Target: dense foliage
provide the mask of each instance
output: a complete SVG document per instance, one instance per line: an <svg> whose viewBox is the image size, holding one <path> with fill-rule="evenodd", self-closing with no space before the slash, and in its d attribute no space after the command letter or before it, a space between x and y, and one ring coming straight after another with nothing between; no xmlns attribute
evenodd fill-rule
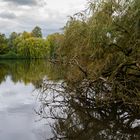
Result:
<svg viewBox="0 0 140 140"><path fill-rule="evenodd" d="M114 103L118 104L123 103L128 106L131 104L140 106L140 45L140 0L101 0L96 2L92 1L90 2L89 7L86 11L79 13L70 18L66 25L64 29L64 38L63 45L59 48L58 52L59 56L58 58L64 62L69 69L66 76L66 80L68 85L73 88L76 87L81 94L85 93L85 95L92 91L95 95L94 97L99 104L108 103ZM77 91L72 89L72 92Z"/></svg>
<svg viewBox="0 0 140 140"><path fill-rule="evenodd" d="M16 46L16 50L17 54L18 54L23 57L28 58L42 58L46 57L47 53L47 44L46 44L44 39L40 38L36 38L31 36L29 37L24 36L29 34L25 34L23 35L18 37L16 41L17 42Z"/></svg>
<svg viewBox="0 0 140 140"><path fill-rule="evenodd" d="M60 54L57 54L57 53L59 49L60 48L61 48L63 42L64 36L64 35L59 33L55 33L51 35L48 35L47 40L47 42L49 50L49 55L51 59L58 58L56 57Z"/></svg>
<svg viewBox="0 0 140 140"><path fill-rule="evenodd" d="M49 35L53 37L48 37L47 39L43 39L42 36L41 28L37 26L32 30L31 34L30 32L28 32L24 31L23 33L19 33L13 32L10 34L9 38L5 38L7 37L3 34L0 34L0 58L4 59L5 58L11 59L26 58L24 59L31 58L46 58L51 57L52 54L53 56L55 46L59 46L57 45L59 44L54 42L58 42L60 34ZM53 39L56 38L55 40ZM53 44L52 42L53 40Z"/></svg>
<svg viewBox="0 0 140 140"><path fill-rule="evenodd" d="M32 36L35 37L42 38L42 32L40 27L36 26L32 31Z"/></svg>
<svg viewBox="0 0 140 140"><path fill-rule="evenodd" d="M8 49L7 44L7 40L5 35L0 33L0 54L4 54L7 53Z"/></svg>

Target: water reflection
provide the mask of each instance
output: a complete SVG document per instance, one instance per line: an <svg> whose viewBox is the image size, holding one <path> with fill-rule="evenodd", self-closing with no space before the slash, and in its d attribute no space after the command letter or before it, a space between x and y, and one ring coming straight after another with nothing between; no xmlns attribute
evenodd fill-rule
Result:
<svg viewBox="0 0 140 140"><path fill-rule="evenodd" d="M79 79L73 75L68 74L70 77L66 76L68 71L59 65L50 64L46 61L41 60L31 61L19 60L21 61L0 61L0 125L0 140L47 140L45 139L57 140L61 139L68 140L134 140L140 140L140 108L129 108L124 107L122 103L114 103L110 106L102 107L104 106L97 107L94 101L94 93L93 89L86 89L88 94L83 94L85 89L81 82L76 82L72 78Z"/></svg>
<svg viewBox="0 0 140 140"><path fill-rule="evenodd" d="M38 121L39 119L34 110L39 104L37 101L38 89L40 88L40 84L47 75L48 75L49 78L49 74L46 73L51 73L51 65L45 61L23 61L25 60L17 61L12 61L6 60L8 61L0 61L0 125L0 140L44 140L48 137L51 137L52 135L50 128L46 124L46 120Z"/></svg>
<svg viewBox="0 0 140 140"><path fill-rule="evenodd" d="M20 82L24 82L22 83L27 84L31 83L37 87L39 82L40 84L46 75L50 80L56 80L61 78L62 74L58 67L59 66L53 65L45 60L30 60L32 61L26 60L18 60L20 61L10 60L4 61L0 60L0 83L5 80L7 75L10 75L13 82L15 83Z"/></svg>
<svg viewBox="0 0 140 140"><path fill-rule="evenodd" d="M67 83L61 82L58 83L45 81L42 86L45 87L43 94L40 95L40 100L42 104L39 109L37 113L42 119L51 120L55 121L52 123L50 123L54 136L48 140L56 140L60 139L69 140L73 139L74 140L140 140L140 109L135 107L135 113L133 109L124 107L121 103L117 104L113 102L111 106L105 107L105 108L101 106L97 108L93 100L93 92L86 96L83 95L77 91L78 87L77 87L71 91L68 87Z"/></svg>

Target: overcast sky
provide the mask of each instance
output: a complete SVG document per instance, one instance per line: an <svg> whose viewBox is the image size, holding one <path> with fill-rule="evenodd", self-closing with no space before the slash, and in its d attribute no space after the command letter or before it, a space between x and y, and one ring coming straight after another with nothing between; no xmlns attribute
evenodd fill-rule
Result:
<svg viewBox="0 0 140 140"><path fill-rule="evenodd" d="M65 25L69 15L72 15L77 12L84 9L86 6L87 0L0 0L0 32L4 33L7 35L11 32L15 31L17 32L21 32L25 30L27 31L31 31L33 27L37 25L41 27L43 30L44 35L46 35L50 33L56 32Z"/></svg>

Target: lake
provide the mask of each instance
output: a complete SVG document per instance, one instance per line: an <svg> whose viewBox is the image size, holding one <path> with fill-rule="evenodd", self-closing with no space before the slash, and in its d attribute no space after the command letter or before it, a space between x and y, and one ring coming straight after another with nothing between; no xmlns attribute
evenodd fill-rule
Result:
<svg viewBox="0 0 140 140"><path fill-rule="evenodd" d="M42 66L46 64L38 62L16 61L1 61L0 64L0 125L0 139L3 140L45 140L46 138L51 136L51 132L50 128L46 125L46 121L39 121L39 117L36 114L34 110L36 109L39 104L37 100L38 93L37 89L38 83L39 85L40 80L42 80L46 73L45 68L46 67Z"/></svg>
<svg viewBox="0 0 140 140"><path fill-rule="evenodd" d="M22 60L18 61L12 60L1 60L0 63L0 130L0 140L44 140L48 139L57 140L61 139L86 140L140 140L140 118L139 114L132 113L131 111L123 109L124 108L113 106L108 109L97 109L89 100L92 95L88 95L86 99L78 93L74 87L72 92L67 92L70 91L70 86L63 82L65 73L63 69L44 60ZM67 90L63 89L63 87L67 87Z"/></svg>

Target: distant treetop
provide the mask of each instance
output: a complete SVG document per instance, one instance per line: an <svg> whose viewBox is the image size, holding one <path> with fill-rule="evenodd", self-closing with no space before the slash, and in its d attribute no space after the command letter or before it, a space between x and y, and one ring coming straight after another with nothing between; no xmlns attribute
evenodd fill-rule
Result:
<svg viewBox="0 0 140 140"><path fill-rule="evenodd" d="M32 31L32 35L33 37L42 38L42 30L41 32L42 29L38 26L36 26Z"/></svg>

